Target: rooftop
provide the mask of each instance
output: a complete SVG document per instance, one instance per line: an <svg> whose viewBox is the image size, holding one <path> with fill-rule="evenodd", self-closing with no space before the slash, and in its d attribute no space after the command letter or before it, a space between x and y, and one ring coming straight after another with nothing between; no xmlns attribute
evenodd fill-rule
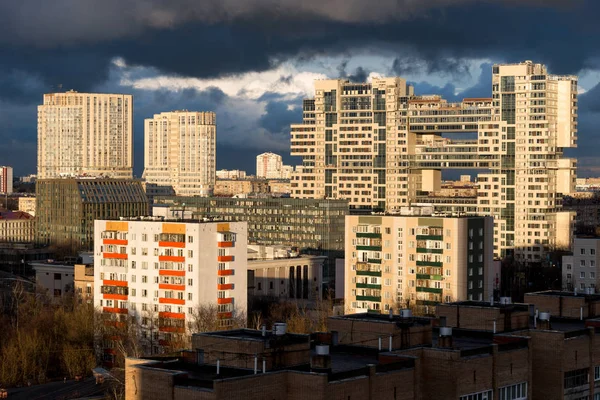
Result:
<svg viewBox="0 0 600 400"><path fill-rule="evenodd" d="M193 336L209 336L232 340L243 340L259 342L267 342L276 339L284 342L287 344L296 344L309 343L310 337L309 335L286 333L282 335L276 335L270 330L266 330L264 337L261 330L245 329L237 329L235 330L230 330L210 332L198 333L193 334Z"/></svg>
<svg viewBox="0 0 600 400"><path fill-rule="evenodd" d="M480 308L488 308L509 309L519 311L529 311L529 304L517 303L503 303L495 301L494 302L474 301L469 301L462 301L450 303L445 303L442 305L453 306L467 307Z"/></svg>
<svg viewBox="0 0 600 400"><path fill-rule="evenodd" d="M600 294L587 294L582 292L578 292L549 290L545 291L526 293L527 296L535 295L536 296L542 296L563 297L578 297L593 301L600 300Z"/></svg>
<svg viewBox="0 0 600 400"><path fill-rule="evenodd" d="M366 322L387 323L391 323L395 324L400 323L408 323L412 325L426 326L431 324L432 319L423 317L406 317L396 314L391 315L378 313L360 313L329 317L333 320L354 320Z"/></svg>

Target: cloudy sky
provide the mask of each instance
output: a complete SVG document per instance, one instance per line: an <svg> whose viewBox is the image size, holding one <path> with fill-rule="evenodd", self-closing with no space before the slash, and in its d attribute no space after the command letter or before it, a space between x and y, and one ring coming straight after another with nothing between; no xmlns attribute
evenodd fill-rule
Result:
<svg viewBox="0 0 600 400"><path fill-rule="evenodd" d="M289 155L289 123L301 121L301 98L311 96L313 79L345 77L359 82L375 75L400 75L414 84L417 94L438 93L451 100L475 96L490 96L491 63L531 60L548 64L551 73L580 75L580 100L579 148L571 154L580 158L580 176L600 175L597 135L600 122L600 0L152 0L21 0L0 2L0 164L13 165L17 176L36 172L36 108L45 92L68 90L130 93L134 95L135 171L139 176L143 169L143 120L155 113L177 109L210 110L217 112L218 134L217 168L254 170L254 156L265 150L281 153L290 164L296 162Z"/></svg>

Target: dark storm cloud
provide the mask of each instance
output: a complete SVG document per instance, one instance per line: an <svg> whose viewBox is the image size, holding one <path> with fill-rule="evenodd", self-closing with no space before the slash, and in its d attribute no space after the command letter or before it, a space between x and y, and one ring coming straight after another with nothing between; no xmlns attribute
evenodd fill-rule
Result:
<svg viewBox="0 0 600 400"><path fill-rule="evenodd" d="M287 105L291 103L301 104L301 100L299 97L296 102L269 101L265 108L265 113L260 117L259 122L260 126L261 126L269 131L283 136L288 140L288 130L291 123L298 123L302 121L302 110L300 106L294 108L290 110Z"/></svg>

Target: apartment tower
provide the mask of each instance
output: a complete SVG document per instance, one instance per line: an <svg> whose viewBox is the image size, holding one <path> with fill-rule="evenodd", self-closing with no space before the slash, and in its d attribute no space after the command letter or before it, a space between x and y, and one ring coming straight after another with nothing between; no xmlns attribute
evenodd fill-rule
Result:
<svg viewBox="0 0 600 400"><path fill-rule="evenodd" d="M302 157L302 165L297 167L292 179L292 196L299 198L330 198L347 199L352 208L394 211L409 205L432 204L438 209L494 216L494 253L499 257L513 252L522 260L539 261L548 250L569 245L573 214L562 210L562 195L574 191L576 160L563 157L563 149L576 147L577 117L577 77L549 75L544 65L527 61L519 64L494 65L490 98L467 98L459 103L449 103L438 95L417 96L402 78L376 78L370 83L352 83L345 80L320 80L315 82L315 98L303 100L303 123L291 125L291 155ZM440 190L441 174L443 170L475 170L479 170L477 195L471 199L433 199L430 195ZM452 138L457 133L462 139Z"/></svg>
<svg viewBox="0 0 600 400"><path fill-rule="evenodd" d="M44 94L43 105L38 106L38 179L48 179L61 177L92 176L131 179L133 164L132 120L133 104L131 95L115 94L83 93L69 91L65 93Z"/></svg>
<svg viewBox="0 0 600 400"><path fill-rule="evenodd" d="M425 313L432 313L438 303L468 300L486 301L496 288L494 284L496 276L492 276L493 251L492 244L493 221L491 217L446 217L414 214L409 215L346 216L345 301L347 312L365 312L369 310L385 311L409 307Z"/></svg>
<svg viewBox="0 0 600 400"><path fill-rule="evenodd" d="M214 112L194 112L185 110L183 111L163 112L145 120L145 164L144 177L148 183L152 183L161 186L172 187L177 195L188 196L211 196L215 184L216 164L216 116Z"/></svg>
<svg viewBox="0 0 600 400"><path fill-rule="evenodd" d="M280 179L282 176L283 165L281 156L270 152L266 152L261 154L256 157L256 176L261 178L274 179Z"/></svg>
<svg viewBox="0 0 600 400"><path fill-rule="evenodd" d="M7 194L11 194L13 191L13 168L8 166L0 166L0 193Z"/></svg>
<svg viewBox="0 0 600 400"><path fill-rule="evenodd" d="M220 330L231 326L234 313L246 313L247 289L247 227L245 222L220 223L212 222L172 222L149 218L127 220L96 220L94 242L94 304L102 313L106 320L133 320L141 330L141 341L146 353L156 353L186 332L197 314L199 305L214 305L217 309L215 315ZM106 346L111 349L109 338ZM110 357L104 361L112 362Z"/></svg>

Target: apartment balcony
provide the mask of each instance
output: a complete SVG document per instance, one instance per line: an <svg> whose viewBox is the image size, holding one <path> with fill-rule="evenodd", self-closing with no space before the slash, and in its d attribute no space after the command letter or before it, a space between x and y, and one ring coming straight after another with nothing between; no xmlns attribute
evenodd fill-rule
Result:
<svg viewBox="0 0 600 400"><path fill-rule="evenodd" d="M230 283L226 284L218 284L217 289L220 290L233 290L234 286L234 284L233 283Z"/></svg>
<svg viewBox="0 0 600 400"><path fill-rule="evenodd" d="M217 300L217 304L221 304L219 305L225 304L229 304L233 303L233 298L229 297L231 298L218 298Z"/></svg>
<svg viewBox="0 0 600 400"><path fill-rule="evenodd" d="M116 239L103 239L102 243L106 245L121 245L123 246L128 244L128 240Z"/></svg>
<svg viewBox="0 0 600 400"><path fill-rule="evenodd" d="M356 300L359 301L366 301L377 302L381 302L381 297L373 296L356 296Z"/></svg>
<svg viewBox="0 0 600 400"><path fill-rule="evenodd" d="M374 251L381 251L383 247L379 246L367 246L357 245L357 250Z"/></svg>
<svg viewBox="0 0 600 400"><path fill-rule="evenodd" d="M230 248L234 246L234 242L228 241L220 241L222 242L218 242L218 247L221 248Z"/></svg>
<svg viewBox="0 0 600 400"><path fill-rule="evenodd" d="M443 289L434 288L424 287L416 287L416 291L419 292L434 293L438 294L442 294L443 290Z"/></svg>
<svg viewBox="0 0 600 400"><path fill-rule="evenodd" d="M232 318L233 314L232 312L223 312L221 313L217 313L217 318L220 319L228 319Z"/></svg>
<svg viewBox="0 0 600 400"><path fill-rule="evenodd" d="M217 270L218 276L229 276L234 275L234 270L230 269L225 269L223 270Z"/></svg>
<svg viewBox="0 0 600 400"><path fill-rule="evenodd" d="M382 236L381 233L362 232L357 232L356 235L356 237L361 238L377 238L381 239Z"/></svg>
<svg viewBox="0 0 600 400"><path fill-rule="evenodd" d="M219 262L230 262L234 261L234 256L232 255L226 255L222 256L218 256L217 258Z"/></svg>
<svg viewBox="0 0 600 400"><path fill-rule="evenodd" d="M443 253L443 249L439 249L423 248L417 248L417 253L428 253L437 254L441 254Z"/></svg>
<svg viewBox="0 0 600 400"><path fill-rule="evenodd" d="M416 278L418 279L435 280L439 280L439 281L443 280L443 276L442 275L426 274L416 274Z"/></svg>
<svg viewBox="0 0 600 400"><path fill-rule="evenodd" d="M103 258L108 259L124 259L124 260L128 259L128 255L125 253L103 253Z"/></svg>
<svg viewBox="0 0 600 400"><path fill-rule="evenodd" d="M444 263L440 262L430 261L416 261L416 265L419 266L427 266L438 267L442 267Z"/></svg>
<svg viewBox="0 0 600 400"><path fill-rule="evenodd" d="M128 310L127 308L109 307L103 307L103 312L105 313L124 314L128 314Z"/></svg>
<svg viewBox="0 0 600 400"><path fill-rule="evenodd" d="M436 240L440 241L443 240L443 235L416 235L416 239L419 240Z"/></svg>
<svg viewBox="0 0 600 400"><path fill-rule="evenodd" d="M381 285L379 284L374 284L360 283L356 283L356 288L365 289L372 289L381 290Z"/></svg>
<svg viewBox="0 0 600 400"><path fill-rule="evenodd" d="M357 270L356 273L359 276L368 276L381 277L382 275L381 271L361 271Z"/></svg>
<svg viewBox="0 0 600 400"><path fill-rule="evenodd" d="M178 262L180 263L185 262L185 257L181 256L164 255L160 255L159 257L159 261L163 261Z"/></svg>
<svg viewBox="0 0 600 400"><path fill-rule="evenodd" d="M185 248L185 242L179 242L163 241L159 241L158 243L159 247L170 247L181 248Z"/></svg>

